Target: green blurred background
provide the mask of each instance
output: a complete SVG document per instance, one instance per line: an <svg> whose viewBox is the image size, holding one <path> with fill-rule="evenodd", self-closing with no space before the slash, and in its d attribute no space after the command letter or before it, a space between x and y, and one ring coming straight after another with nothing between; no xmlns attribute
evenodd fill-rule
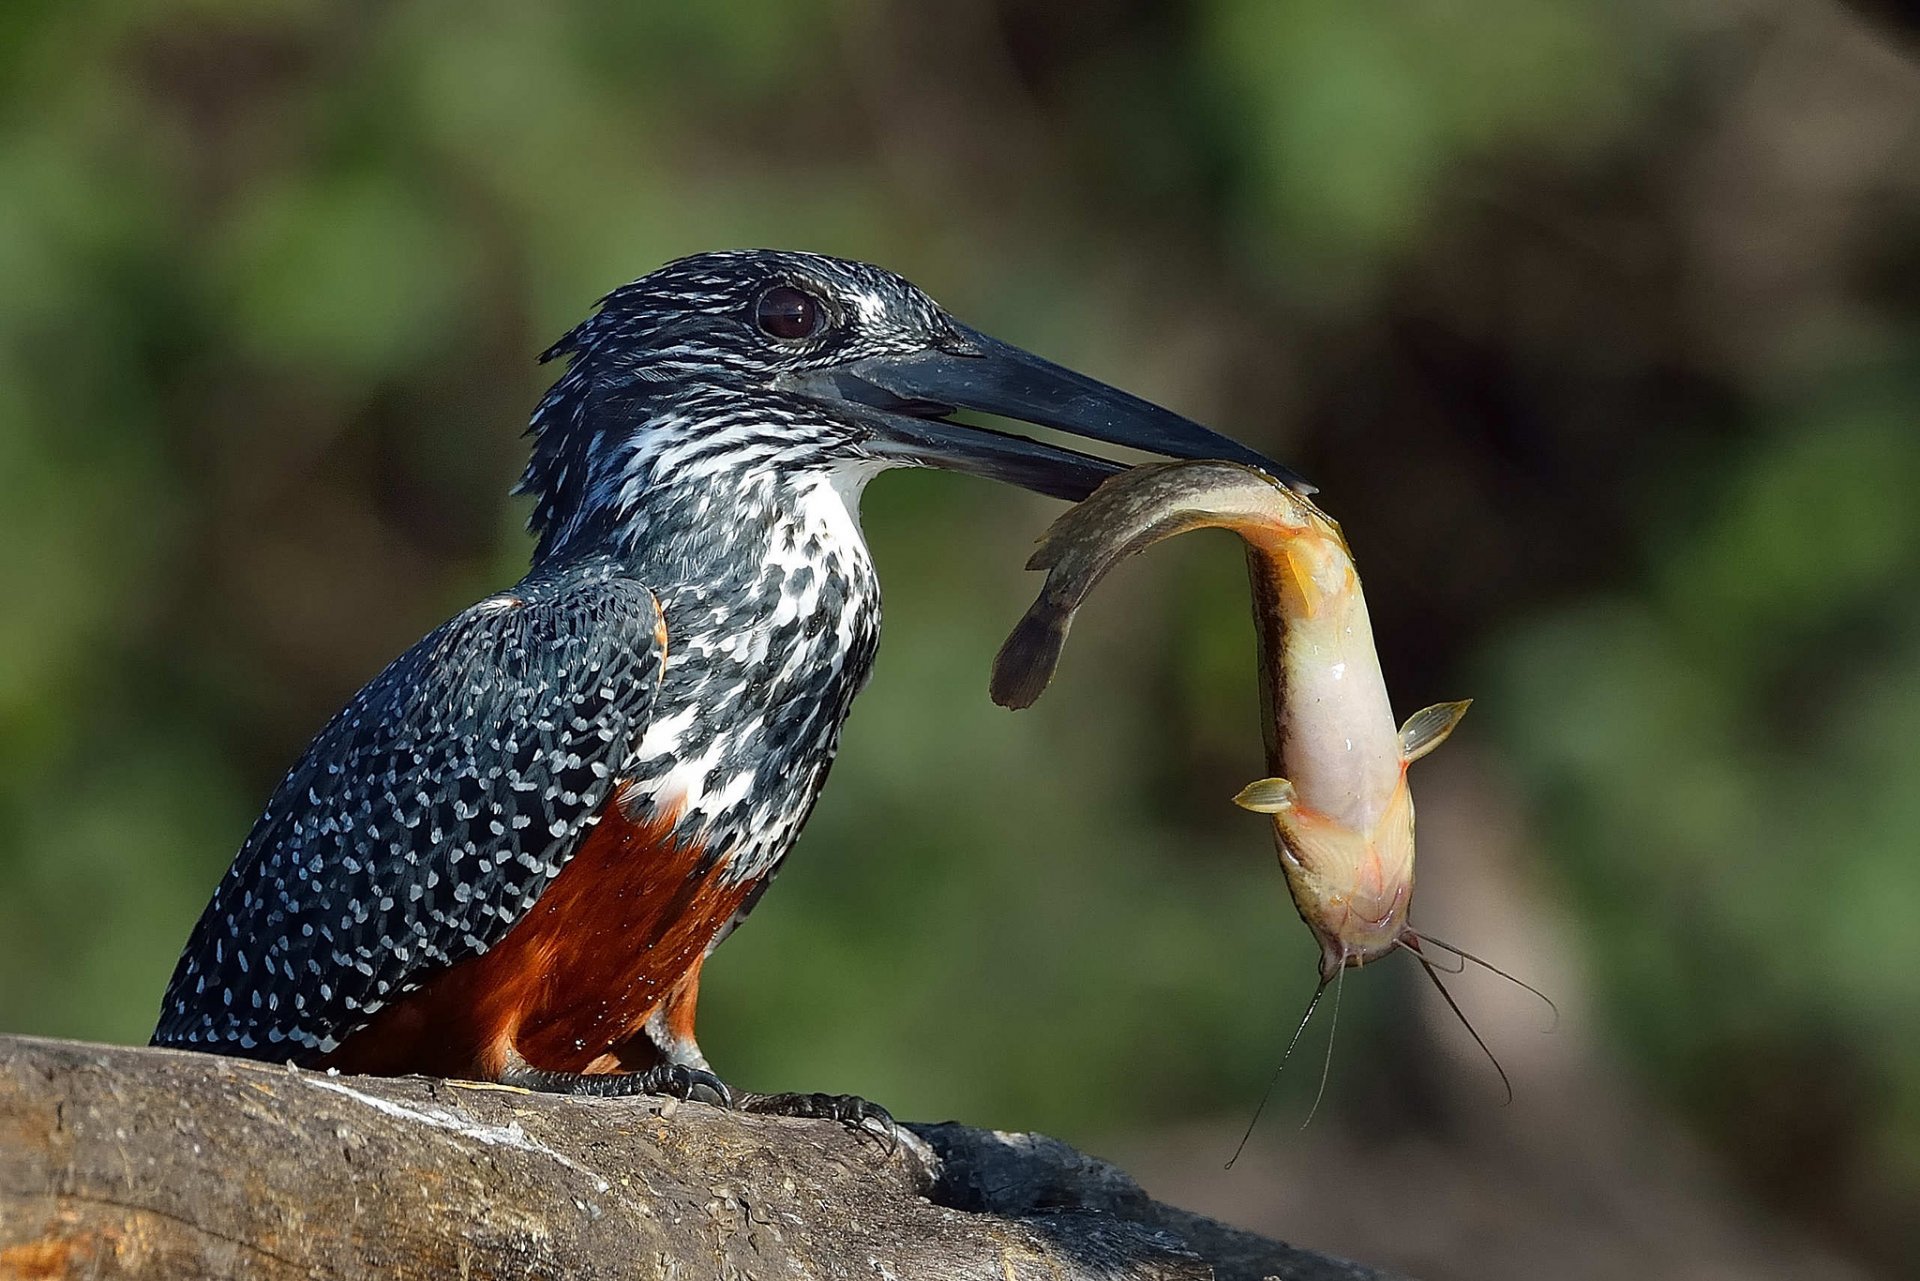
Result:
<svg viewBox="0 0 1920 1281"><path fill-rule="evenodd" d="M525 567L519 431L547 376L531 358L611 287L686 251L759 244L820 249L888 264L985 329L1205 419L1300 466L1352 535L1399 709L1472 694L1464 729L1420 770L1423 924L1552 989L1568 1015L1551 1037L1516 993L1466 975L1457 989L1516 1080L1513 1107L1434 995L1398 964L1349 976L1327 1105L1302 1134L1322 1043L1315 1032L1238 1168L1220 1170L1311 987L1313 949L1287 903L1263 826L1225 801L1260 766L1250 634L1239 554L1224 535L1182 540L1117 573L1086 613L1052 694L1019 716L988 704L988 660L1036 584L1018 568L1053 505L937 473L884 477L865 519L887 594L887 639L819 812L775 891L709 969L702 1042L725 1074L752 1087L858 1090L908 1116L1047 1130L1127 1162L1153 1192L1268 1231L1431 1277L1902 1276L1920 1259L1920 95L1908 6L1801 0L1284 0L649 5L13 0L0 21L0 1029L140 1042L185 933L278 776L332 710L412 639Z"/></svg>

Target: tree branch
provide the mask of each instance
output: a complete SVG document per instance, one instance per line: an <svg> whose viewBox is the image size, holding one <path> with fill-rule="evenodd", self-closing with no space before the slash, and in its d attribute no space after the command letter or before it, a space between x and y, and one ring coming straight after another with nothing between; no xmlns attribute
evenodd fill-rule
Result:
<svg viewBox="0 0 1920 1281"><path fill-rule="evenodd" d="M335 1076L179 1052L0 1037L0 1277L505 1278L976 1278L1225 1279L1303 1281L1382 1281L1384 1274L1280 1244L1151 1201L1124 1172L1043 1136L993 1133L952 1124L917 1126L896 1151L836 1124L741 1115L677 1101L561 1098L468 1083Z"/></svg>

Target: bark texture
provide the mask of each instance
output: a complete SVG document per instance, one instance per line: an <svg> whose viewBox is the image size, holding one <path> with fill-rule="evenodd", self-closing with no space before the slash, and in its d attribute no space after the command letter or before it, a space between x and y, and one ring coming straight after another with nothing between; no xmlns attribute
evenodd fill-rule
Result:
<svg viewBox="0 0 1920 1281"><path fill-rule="evenodd" d="M989 1132L952 1124L918 1126L895 1151L833 1123L746 1116L673 1101L572 1099L442 1080L341 1077L179 1052L0 1037L0 1278L118 1277L213 1278L800 1278L1183 1279L1374 1281L1385 1274L1278 1243L1151 1201L1123 1171L1043 1136Z"/></svg>

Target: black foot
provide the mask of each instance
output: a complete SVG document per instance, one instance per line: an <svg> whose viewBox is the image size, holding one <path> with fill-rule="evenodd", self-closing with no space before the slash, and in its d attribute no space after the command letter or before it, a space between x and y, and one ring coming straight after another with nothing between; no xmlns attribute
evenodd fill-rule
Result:
<svg viewBox="0 0 1920 1281"><path fill-rule="evenodd" d="M890 1152L898 1146L899 1132L897 1124L886 1108L856 1096L815 1093L758 1094L742 1092L736 1096L735 1106L745 1112L810 1119L833 1120L882 1139Z"/></svg>
<svg viewBox="0 0 1920 1281"><path fill-rule="evenodd" d="M737 1106L735 1092L711 1072L675 1064L663 1064L638 1073L590 1074L555 1072L529 1067L513 1068L503 1075L501 1083L542 1092L603 1097L628 1097L640 1095L661 1095L728 1108Z"/></svg>

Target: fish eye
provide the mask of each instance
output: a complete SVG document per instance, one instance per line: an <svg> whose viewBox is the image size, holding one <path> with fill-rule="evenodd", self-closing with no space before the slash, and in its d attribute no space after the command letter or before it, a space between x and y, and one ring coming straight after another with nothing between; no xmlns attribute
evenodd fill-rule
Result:
<svg viewBox="0 0 1920 1281"><path fill-rule="evenodd" d="M777 285L760 294L755 307L755 323L762 332L774 338L791 341L813 337L823 328L824 310L818 299L800 289L786 285Z"/></svg>

